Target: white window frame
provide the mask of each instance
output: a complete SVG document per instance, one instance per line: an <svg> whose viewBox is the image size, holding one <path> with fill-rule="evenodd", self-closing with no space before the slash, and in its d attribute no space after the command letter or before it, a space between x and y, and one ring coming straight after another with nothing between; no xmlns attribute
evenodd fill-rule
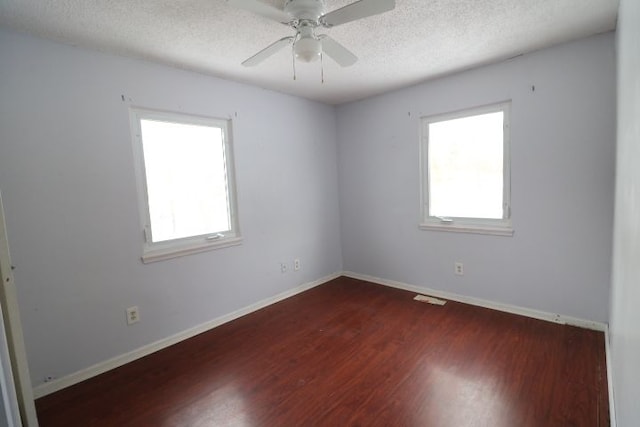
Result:
<svg viewBox="0 0 640 427"><path fill-rule="evenodd" d="M514 235L511 218L511 202L510 197L511 193L510 178L510 122L511 100L498 103L440 114L420 117L420 128L421 132L420 141L421 205L421 221L419 225L419 229L442 231L509 236ZM503 215L501 219L454 217L439 217L429 216L429 172L428 167L429 125L433 123L491 113L503 112L504 123L503 134Z"/></svg>
<svg viewBox="0 0 640 427"><path fill-rule="evenodd" d="M236 190L231 132L231 120L192 115L134 107L130 107L131 136L132 134L140 217L143 242L142 259L144 263L154 262L211 250L241 244L242 240L239 227ZM177 123L218 127L222 130L223 140L223 146L227 178L227 189L231 230L219 233L201 235L156 242L152 241L144 155L142 140L141 123L143 119L163 121Z"/></svg>

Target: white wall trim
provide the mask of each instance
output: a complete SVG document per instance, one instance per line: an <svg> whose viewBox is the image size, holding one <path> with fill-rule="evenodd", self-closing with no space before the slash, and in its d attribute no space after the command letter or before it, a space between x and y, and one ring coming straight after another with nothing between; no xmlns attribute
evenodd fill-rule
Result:
<svg viewBox="0 0 640 427"><path fill-rule="evenodd" d="M323 277L314 281L305 283L271 297L266 298L248 306L239 309L184 331L154 342L129 352L98 363L55 380L34 387L33 392L36 399L45 396L93 377L131 362L185 340L243 316L308 290L340 277L342 273L338 272Z"/></svg>
<svg viewBox="0 0 640 427"><path fill-rule="evenodd" d="M382 285L428 295L443 299L455 301L477 306L520 315L541 320L570 325L593 330L606 332L607 324L599 322L592 321L556 314L508 304L495 302L473 297L460 295L453 293L408 284L353 272L345 271L342 275L349 277Z"/></svg>
<svg viewBox="0 0 640 427"><path fill-rule="evenodd" d="M617 427L616 419L615 404L613 382L613 372L611 354L610 338L609 327L607 326L604 331L605 337L605 349L606 365L606 369L608 388L609 407L609 411L610 427Z"/></svg>
<svg viewBox="0 0 640 427"><path fill-rule="evenodd" d="M331 274L311 282L306 283L209 321L168 337L149 344L129 352L98 363L55 380L34 387L33 392L36 399L45 396L136 360L243 316L328 282L342 276L353 278L377 284L473 305L561 324L566 324L605 332L605 349L609 398L610 421L612 427L616 426L613 395L612 372L609 339L608 325L604 323L591 321L485 300L403 283L348 271Z"/></svg>

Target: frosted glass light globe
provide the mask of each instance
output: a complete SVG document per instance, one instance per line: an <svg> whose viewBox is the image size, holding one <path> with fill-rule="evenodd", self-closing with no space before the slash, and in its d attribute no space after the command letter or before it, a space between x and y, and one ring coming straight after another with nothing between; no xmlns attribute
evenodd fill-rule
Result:
<svg viewBox="0 0 640 427"><path fill-rule="evenodd" d="M294 53L296 58L304 62L311 62L315 61L319 58L321 51L321 45L320 41L314 38L308 38L304 37L306 38L302 38L295 43L294 49Z"/></svg>

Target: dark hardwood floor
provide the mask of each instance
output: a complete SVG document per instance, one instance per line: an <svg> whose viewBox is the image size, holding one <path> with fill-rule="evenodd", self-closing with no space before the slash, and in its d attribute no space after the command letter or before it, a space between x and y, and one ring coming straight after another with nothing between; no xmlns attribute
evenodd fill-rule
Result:
<svg viewBox="0 0 640 427"><path fill-rule="evenodd" d="M610 424L603 333L541 321L453 302L440 307L412 300L415 294L343 277L271 306L122 367L36 401L41 426L474 426L605 426Z"/></svg>

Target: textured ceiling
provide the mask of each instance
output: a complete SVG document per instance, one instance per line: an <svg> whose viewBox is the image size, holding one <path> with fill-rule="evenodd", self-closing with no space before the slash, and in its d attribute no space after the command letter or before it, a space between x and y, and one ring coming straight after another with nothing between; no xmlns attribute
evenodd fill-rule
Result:
<svg viewBox="0 0 640 427"><path fill-rule="evenodd" d="M358 56L359 61L351 67L342 68L329 59L324 59L324 83L321 83L320 63L297 63L297 80L293 80L291 49L284 49L254 68L241 67L241 62L277 39L294 34L289 27L232 7L222 0L0 0L0 25L70 44L103 50L134 57L143 58L332 104L343 103L447 74L615 28L619 0L396 0L396 10L330 29L326 32ZM353 0L327 0L325 10L330 11L349 3ZM282 8L284 0L265 0Z"/></svg>

